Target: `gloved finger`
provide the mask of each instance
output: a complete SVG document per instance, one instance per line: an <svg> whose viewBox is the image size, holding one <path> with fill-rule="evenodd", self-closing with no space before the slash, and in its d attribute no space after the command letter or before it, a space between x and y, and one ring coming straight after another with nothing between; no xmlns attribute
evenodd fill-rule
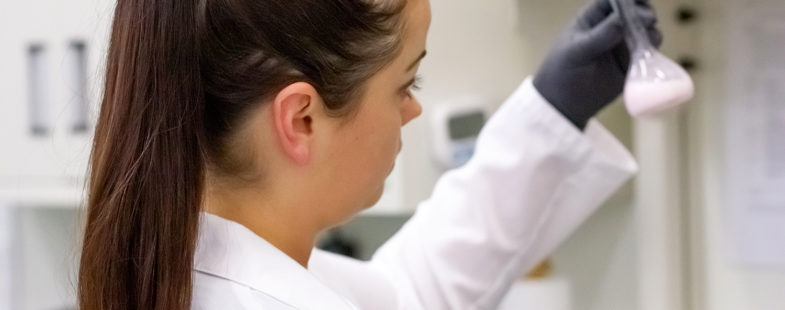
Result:
<svg viewBox="0 0 785 310"><path fill-rule="evenodd" d="M636 7L642 8L653 9L653 7L650 0L635 0L634 2ZM617 0L620 1L630 1L628 0ZM617 1L615 0L614 0L612 1Z"/></svg>
<svg viewBox="0 0 785 310"><path fill-rule="evenodd" d="M656 14L654 10L649 8L644 8L638 7L636 11L637 16L640 23L644 28L648 28L653 26L658 23L658 19Z"/></svg>
<svg viewBox="0 0 785 310"><path fill-rule="evenodd" d="M616 0L596 0L583 10L580 18L584 25L588 27L593 27L601 22L614 11L611 1L618 1ZM635 0L636 7L638 7L640 12L647 12L643 15L647 22L643 26L647 26L650 24L653 16L653 22L656 23L656 15L652 6L649 0ZM629 1L627 0L617 0L620 1Z"/></svg>
<svg viewBox="0 0 785 310"><path fill-rule="evenodd" d="M578 20L583 23L586 27L593 27L605 20L613 11L610 1L616 1L614 0L596 0L587 6L582 12Z"/></svg>
<svg viewBox="0 0 785 310"><path fill-rule="evenodd" d="M663 41L663 36L661 32L658 28L654 27L652 27L647 29L648 36L651 43L653 45L658 48L662 45Z"/></svg>
<svg viewBox="0 0 785 310"><path fill-rule="evenodd" d="M635 0L635 2L637 5L648 6L646 7L651 7L651 1L649 0ZM620 1L624 1L626 0L622 0Z"/></svg>
<svg viewBox="0 0 785 310"><path fill-rule="evenodd" d="M657 18L656 11L648 0L635 0L635 11L639 18L643 23L644 27L648 27L648 26L657 22ZM607 3L611 6L611 10L614 11L617 9L611 2L615 2L630 1L628 0L609 0ZM594 25L600 21L596 21L590 25ZM605 13L606 16L610 13Z"/></svg>
<svg viewBox="0 0 785 310"><path fill-rule="evenodd" d="M585 59L592 59L612 49L624 40L624 27L619 13L612 13L608 17L576 40L574 47L579 54Z"/></svg>

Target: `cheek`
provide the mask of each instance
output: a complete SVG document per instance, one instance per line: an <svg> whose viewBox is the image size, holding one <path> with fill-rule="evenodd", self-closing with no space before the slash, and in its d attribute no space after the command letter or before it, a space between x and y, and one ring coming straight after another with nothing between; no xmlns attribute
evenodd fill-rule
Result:
<svg viewBox="0 0 785 310"><path fill-rule="evenodd" d="M393 162L397 154L400 143L400 117L397 115L384 114L382 115L377 115L370 121L366 123L366 127L361 130L358 139L364 147L357 151L365 155L368 163L372 163L375 166L368 171L381 171L385 173Z"/></svg>
<svg viewBox="0 0 785 310"><path fill-rule="evenodd" d="M401 143L400 139L401 121L400 113L395 105L377 104L369 102L366 110L360 111L350 123L341 131L339 141L331 146L333 155L329 161L325 163L330 171L328 178L324 181L328 186L332 195L337 195L343 205L353 212L375 204L383 190L384 182L392 170Z"/></svg>
<svg viewBox="0 0 785 310"><path fill-rule="evenodd" d="M351 149L354 154L346 158L351 158L351 162L345 162L353 172L354 182L365 191L376 190L383 185L384 181L391 171L400 146L400 118L399 114L381 113L375 113L362 120L356 129L355 144ZM388 108L378 112L389 112Z"/></svg>

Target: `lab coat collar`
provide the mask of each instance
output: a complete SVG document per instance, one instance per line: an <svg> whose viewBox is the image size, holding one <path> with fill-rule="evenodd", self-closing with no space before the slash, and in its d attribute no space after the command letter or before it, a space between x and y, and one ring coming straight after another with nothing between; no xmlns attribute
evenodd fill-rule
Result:
<svg viewBox="0 0 785 310"><path fill-rule="evenodd" d="M208 213L202 213L200 227L199 239L195 253L194 270L226 279L267 294L298 309L356 309L352 304L329 288L301 265L271 244L240 224Z"/></svg>

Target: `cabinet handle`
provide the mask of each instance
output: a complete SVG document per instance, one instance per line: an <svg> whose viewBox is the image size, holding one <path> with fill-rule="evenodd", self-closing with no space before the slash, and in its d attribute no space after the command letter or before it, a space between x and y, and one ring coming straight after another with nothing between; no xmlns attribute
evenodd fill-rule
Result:
<svg viewBox="0 0 785 310"><path fill-rule="evenodd" d="M66 81L68 84L68 105L71 112L71 126L70 130L74 133L83 133L87 131L88 127L87 79L87 67L86 46L85 42L77 40L73 40L68 45L66 57L67 64Z"/></svg>
<svg viewBox="0 0 785 310"><path fill-rule="evenodd" d="M47 72L47 51L42 44L31 44L28 48L27 52L28 92L28 116L30 133L34 136L45 136L51 130L48 117L49 113L47 105L48 101Z"/></svg>

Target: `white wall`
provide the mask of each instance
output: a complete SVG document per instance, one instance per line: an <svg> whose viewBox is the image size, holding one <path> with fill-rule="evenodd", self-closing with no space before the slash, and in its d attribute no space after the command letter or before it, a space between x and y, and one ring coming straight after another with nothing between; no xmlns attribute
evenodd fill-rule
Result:
<svg viewBox="0 0 785 310"><path fill-rule="evenodd" d="M781 0L762 0L752 1L730 0L700 0L705 21L700 41L705 63L699 84L701 101L692 114L693 129L696 133L691 142L696 145L692 162L694 167L692 182L697 196L692 199L701 219L694 239L701 245L694 251L699 263L694 265L697 270L696 309L727 310L745 309L764 310L785 309L785 272L782 268L741 266L731 263L728 257L728 209L725 180L727 176L725 167L723 123L723 112L726 105L744 103L727 100L726 84L733 83L728 49L738 42L730 38L732 22L749 9L761 4L783 4ZM782 101L782 97L771 99Z"/></svg>

